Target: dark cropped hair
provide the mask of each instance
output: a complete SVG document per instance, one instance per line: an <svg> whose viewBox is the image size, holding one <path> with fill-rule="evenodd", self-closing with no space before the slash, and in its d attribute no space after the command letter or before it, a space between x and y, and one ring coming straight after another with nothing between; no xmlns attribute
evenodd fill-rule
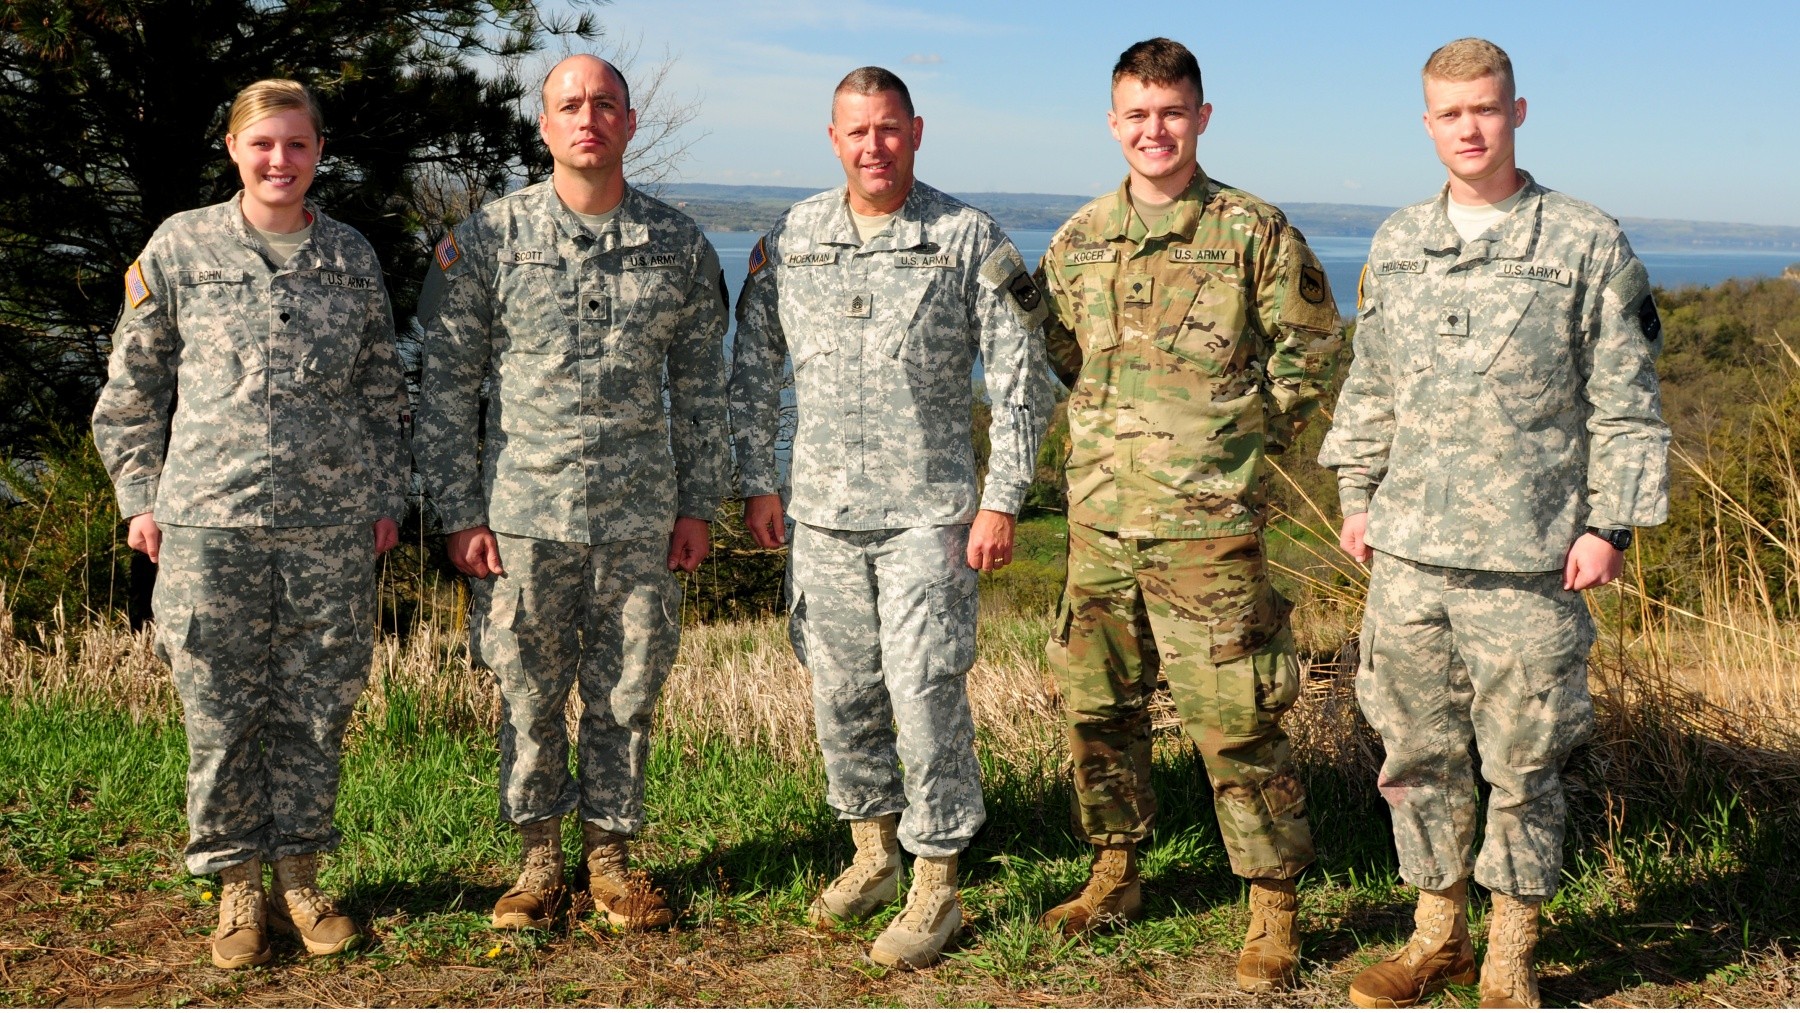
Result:
<svg viewBox="0 0 1800 1013"><path fill-rule="evenodd" d="M898 76L883 68L875 66L865 66L852 71L839 82L833 93L834 112L837 97L846 93L873 95L883 92L892 92L898 95L909 119L916 116L907 86Z"/></svg>
<svg viewBox="0 0 1800 1013"><path fill-rule="evenodd" d="M1123 77L1133 77L1149 84L1168 85L1188 80L1193 84L1199 102L1204 102L1204 96L1201 72L1196 58L1188 48L1179 42L1163 37L1157 37L1136 43L1121 54L1113 70L1112 83L1115 88Z"/></svg>

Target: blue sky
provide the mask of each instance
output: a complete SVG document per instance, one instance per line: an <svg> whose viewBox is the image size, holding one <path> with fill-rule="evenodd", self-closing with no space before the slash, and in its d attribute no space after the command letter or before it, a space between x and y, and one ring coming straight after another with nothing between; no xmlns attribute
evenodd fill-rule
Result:
<svg viewBox="0 0 1800 1013"><path fill-rule="evenodd" d="M638 43L637 75L667 53L669 92L700 104L679 178L690 181L827 187L842 180L825 139L830 89L845 72L865 63L886 66L906 79L926 125L919 177L945 190L1095 193L1115 187L1125 168L1104 122L1111 63L1131 42L1162 33L1196 50L1216 113L1199 149L1202 163L1212 175L1272 200L1401 205L1433 194L1444 178L1422 126L1418 69L1434 46L1464 34L1488 37L1510 52L1529 116L1518 136L1521 165L1545 183L1621 215L1800 226L1800 12L1779 3L1283 3L956 3L861 0L620 0L597 9L610 46Z"/></svg>

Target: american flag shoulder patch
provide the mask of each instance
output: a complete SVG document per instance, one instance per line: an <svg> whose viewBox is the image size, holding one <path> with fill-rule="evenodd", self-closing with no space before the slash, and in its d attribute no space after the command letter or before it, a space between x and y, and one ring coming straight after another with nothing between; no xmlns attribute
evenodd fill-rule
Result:
<svg viewBox="0 0 1800 1013"><path fill-rule="evenodd" d="M462 252L456 242L453 233L446 233L445 237L435 246L435 257L441 270L447 271L462 258Z"/></svg>
<svg viewBox="0 0 1800 1013"><path fill-rule="evenodd" d="M767 264L768 260L765 248L766 237L759 239L750 254L748 264L748 275L753 276Z"/></svg>
<svg viewBox="0 0 1800 1013"><path fill-rule="evenodd" d="M131 308L135 309L150 298L151 292L144 277L140 262L134 261L125 273L124 280L126 298Z"/></svg>

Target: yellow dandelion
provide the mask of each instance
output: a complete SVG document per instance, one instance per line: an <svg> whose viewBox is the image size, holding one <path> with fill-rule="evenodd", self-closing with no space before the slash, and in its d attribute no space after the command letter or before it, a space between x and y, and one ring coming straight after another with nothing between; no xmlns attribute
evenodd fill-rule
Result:
<svg viewBox="0 0 1800 1013"><path fill-rule="evenodd" d="M494 959L501 955L503 947L497 944L490 949L486 955L488 959Z"/></svg>
<svg viewBox="0 0 1800 1013"><path fill-rule="evenodd" d="M210 902L214 899L214 895L212 891L203 891L200 895L201 902Z"/></svg>

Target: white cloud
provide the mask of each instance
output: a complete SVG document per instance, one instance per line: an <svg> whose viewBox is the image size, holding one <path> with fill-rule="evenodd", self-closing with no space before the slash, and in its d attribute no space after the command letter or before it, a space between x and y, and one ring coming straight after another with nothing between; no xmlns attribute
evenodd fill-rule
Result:
<svg viewBox="0 0 1800 1013"><path fill-rule="evenodd" d="M904 62L909 64L930 65L936 65L944 62L942 56L936 53L912 53L904 58Z"/></svg>

